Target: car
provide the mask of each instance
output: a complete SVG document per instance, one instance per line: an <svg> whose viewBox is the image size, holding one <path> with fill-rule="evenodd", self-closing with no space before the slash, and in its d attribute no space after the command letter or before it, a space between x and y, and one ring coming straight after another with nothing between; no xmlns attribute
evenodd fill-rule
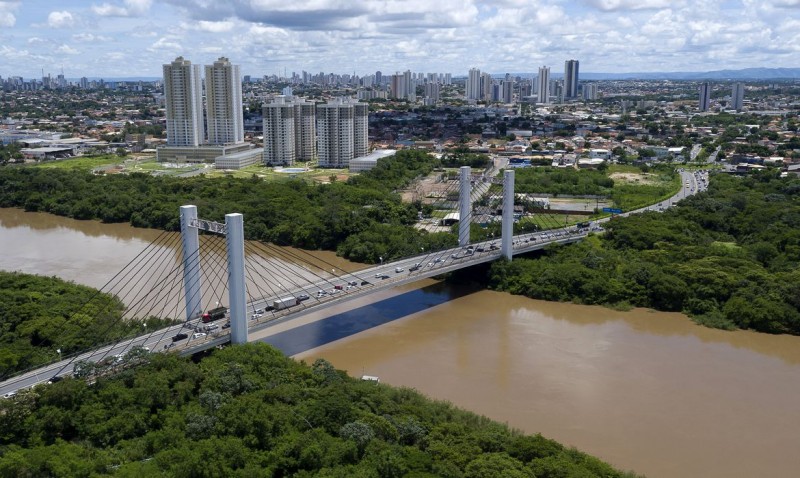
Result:
<svg viewBox="0 0 800 478"><path fill-rule="evenodd" d="M263 314L256 313L251 315L251 320L256 320L261 317L263 316Z"/></svg>
<svg viewBox="0 0 800 478"><path fill-rule="evenodd" d="M202 338L207 336L207 334L205 333L200 332L198 333L194 333L192 336L193 339L197 339Z"/></svg>
<svg viewBox="0 0 800 478"><path fill-rule="evenodd" d="M9 392L3 395L3 398L8 399L12 398L16 395L16 391L11 391L13 392Z"/></svg>
<svg viewBox="0 0 800 478"><path fill-rule="evenodd" d="M215 324L210 324L205 327L205 331L208 332L210 332L219 329L219 325Z"/></svg>
<svg viewBox="0 0 800 478"><path fill-rule="evenodd" d="M443 260L445 260L440 257L436 258L435 258L433 262L434 264L442 262Z"/></svg>
<svg viewBox="0 0 800 478"><path fill-rule="evenodd" d="M343 290L344 288L344 286L342 285L335 285L334 288L336 290Z"/></svg>
<svg viewBox="0 0 800 478"><path fill-rule="evenodd" d="M399 266L395 268L395 273L399 273L404 272L405 269L401 267L400 268Z"/></svg>
<svg viewBox="0 0 800 478"><path fill-rule="evenodd" d="M63 380L63 377L61 376L56 375L52 377L47 381L48 384L52 384Z"/></svg>
<svg viewBox="0 0 800 478"><path fill-rule="evenodd" d="M320 298L325 296L326 294L327 296L327 292L323 290L318 290L317 294L317 298Z"/></svg>
<svg viewBox="0 0 800 478"><path fill-rule="evenodd" d="M229 321L224 324L223 324L221 328L223 329L227 329L231 327L231 325L230 321Z"/></svg>
<svg viewBox="0 0 800 478"><path fill-rule="evenodd" d="M353 286L357 286L358 284L358 282L354 280L353 281L349 281L348 284L348 285Z"/></svg>
<svg viewBox="0 0 800 478"><path fill-rule="evenodd" d="M420 263L416 263L410 267L409 268L409 272L412 272L420 269L421 268L421 264Z"/></svg>
<svg viewBox="0 0 800 478"><path fill-rule="evenodd" d="M302 301L307 300L309 299L309 295L304 293L302 293L297 296L297 300Z"/></svg>
<svg viewBox="0 0 800 478"><path fill-rule="evenodd" d="M381 279L387 279L391 277L388 275L384 274L379 277Z"/></svg>
<svg viewBox="0 0 800 478"><path fill-rule="evenodd" d="M478 252L484 252L485 250L485 246L481 245L478 245L475 250Z"/></svg>
<svg viewBox="0 0 800 478"><path fill-rule="evenodd" d="M453 253L451 256L452 259L459 259L460 257L457 253Z"/></svg>
<svg viewBox="0 0 800 478"><path fill-rule="evenodd" d="M363 286L367 285L371 285L372 284L368 281L365 280L361 281L360 285Z"/></svg>
<svg viewBox="0 0 800 478"><path fill-rule="evenodd" d="M172 337L172 341L175 342L188 338L188 334L184 333L178 333Z"/></svg>
<svg viewBox="0 0 800 478"><path fill-rule="evenodd" d="M256 308L255 313L259 314L263 314L264 312L264 310L262 309L257 309Z"/></svg>

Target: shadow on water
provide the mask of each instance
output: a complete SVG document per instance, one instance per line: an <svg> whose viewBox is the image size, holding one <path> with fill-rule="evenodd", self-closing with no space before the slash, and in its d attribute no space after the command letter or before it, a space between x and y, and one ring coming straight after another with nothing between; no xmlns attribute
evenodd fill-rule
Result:
<svg viewBox="0 0 800 478"><path fill-rule="evenodd" d="M462 285L456 286L441 282L396 296L288 330L259 340L276 347L288 356L294 355L370 329L442 304L451 300L466 296L482 289L476 285Z"/></svg>

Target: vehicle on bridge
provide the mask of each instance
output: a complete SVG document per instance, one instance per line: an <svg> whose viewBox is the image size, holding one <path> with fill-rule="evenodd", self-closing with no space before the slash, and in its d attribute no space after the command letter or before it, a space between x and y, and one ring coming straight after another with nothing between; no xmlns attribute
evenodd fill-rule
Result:
<svg viewBox="0 0 800 478"><path fill-rule="evenodd" d="M225 306L219 307L210 310L206 313L202 315L202 322L206 323L225 318L228 310Z"/></svg>
<svg viewBox="0 0 800 478"><path fill-rule="evenodd" d="M273 303L275 310L281 310L295 306L301 302L294 296L289 296L280 299L276 299Z"/></svg>

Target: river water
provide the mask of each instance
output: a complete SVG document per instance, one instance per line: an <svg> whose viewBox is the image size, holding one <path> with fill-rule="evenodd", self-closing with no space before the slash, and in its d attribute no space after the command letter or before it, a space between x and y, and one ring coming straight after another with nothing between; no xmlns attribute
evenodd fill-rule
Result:
<svg viewBox="0 0 800 478"><path fill-rule="evenodd" d="M698 327L682 315L641 310L621 312L598 307L544 302L491 291L450 286L428 281L378 294L379 302L358 301L330 309L334 317L307 316L295 333L285 328L267 340L308 363L321 356L354 375L378 375L383 383L413 387L434 398L445 400L531 433L539 433L598 456L623 469L631 469L651 477L791 477L800 474L800 456L795 449L800 440L800 338L743 332L727 332ZM0 208L0 269L53 275L99 288L160 233ZM324 252L321 264L348 270L358 267Z"/></svg>

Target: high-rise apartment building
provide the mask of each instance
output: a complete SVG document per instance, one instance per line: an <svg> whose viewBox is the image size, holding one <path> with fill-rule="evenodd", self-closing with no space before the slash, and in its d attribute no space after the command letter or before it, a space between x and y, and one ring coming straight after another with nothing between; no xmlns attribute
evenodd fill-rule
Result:
<svg viewBox="0 0 800 478"><path fill-rule="evenodd" d="M513 94L515 82L511 80L503 80L501 83L501 92L502 102L509 104L513 102Z"/></svg>
<svg viewBox="0 0 800 478"><path fill-rule="evenodd" d="M564 85L563 94L564 98L576 98L578 95L579 69L579 62L576 60L568 60L565 62L564 81Z"/></svg>
<svg viewBox="0 0 800 478"><path fill-rule="evenodd" d="M244 141L241 80L240 69L238 65L232 65L227 58L221 57L211 65L205 66L206 100L206 107L209 144L220 145L240 143Z"/></svg>
<svg viewBox="0 0 800 478"><path fill-rule="evenodd" d="M313 161L316 157L316 149L317 145L316 130L316 104L312 101L308 101L302 98L293 97L291 103L294 109L295 133L295 152L297 161Z"/></svg>
<svg viewBox="0 0 800 478"><path fill-rule="evenodd" d="M478 100L482 99L481 80L481 74L480 70L472 67L469 71L465 91L465 98L469 100L469 99Z"/></svg>
<svg viewBox="0 0 800 478"><path fill-rule="evenodd" d="M316 113L319 166L330 168L348 168L350 160L368 154L368 139L367 135L368 117L368 104L340 98L327 104L317 106Z"/></svg>
<svg viewBox="0 0 800 478"><path fill-rule="evenodd" d="M368 126L369 104L350 100L353 110L353 158L357 158L369 155Z"/></svg>
<svg viewBox="0 0 800 478"><path fill-rule="evenodd" d="M415 101L415 89L413 85L412 75L410 71L407 71L403 73L397 73L391 76L390 83L391 98L400 99L406 99L410 101Z"/></svg>
<svg viewBox="0 0 800 478"><path fill-rule="evenodd" d="M432 82L426 83L424 88L425 94L425 98L429 100L434 104L438 103L440 99L440 87L439 82Z"/></svg>
<svg viewBox="0 0 800 478"><path fill-rule="evenodd" d="M315 158L316 148L316 119L315 115L316 107L315 103L301 98L280 96L274 99L272 103L263 106L264 162L269 165L281 164L290 165L297 161L310 161Z"/></svg>
<svg viewBox="0 0 800 478"><path fill-rule="evenodd" d="M550 68L546 66L539 67L536 83L536 89L538 97L538 102L544 104L548 104L550 100Z"/></svg>
<svg viewBox="0 0 800 478"><path fill-rule="evenodd" d="M711 88L708 82L705 82L699 86L699 110L702 112L708 111L710 100Z"/></svg>
<svg viewBox="0 0 800 478"><path fill-rule="evenodd" d="M593 83L584 83L582 87L582 96L584 100L589 101L593 101L597 99L597 84Z"/></svg>
<svg viewBox="0 0 800 478"><path fill-rule="evenodd" d="M196 147L204 142L204 132L201 71L199 65L193 65L182 57L178 57L172 63L163 65L164 87L166 106L166 117L167 145L181 147Z"/></svg>
<svg viewBox="0 0 800 478"><path fill-rule="evenodd" d="M491 101L492 97L492 93L493 81L491 74L484 72L480 74L481 94L479 99L486 101Z"/></svg>
<svg viewBox="0 0 800 478"><path fill-rule="evenodd" d="M741 111L743 107L744 93L744 86L742 82L738 82L733 84L732 88L731 99L731 108L737 111Z"/></svg>
<svg viewBox="0 0 800 478"><path fill-rule="evenodd" d="M265 164L272 165L293 165L296 159L295 109L293 105L285 101L285 97L278 97L272 103L264 105L262 109L263 115L264 159Z"/></svg>

